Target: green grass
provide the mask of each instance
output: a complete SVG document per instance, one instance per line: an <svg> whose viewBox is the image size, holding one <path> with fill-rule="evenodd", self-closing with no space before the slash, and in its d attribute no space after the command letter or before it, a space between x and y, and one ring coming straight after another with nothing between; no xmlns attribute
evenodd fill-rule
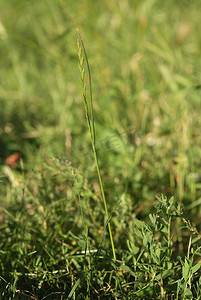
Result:
<svg viewBox="0 0 201 300"><path fill-rule="evenodd" d="M110 237L111 244L113 255L114 261L116 261L116 255L111 227L110 224L110 220L104 189L102 181L97 153L96 138L95 127L94 114L93 101L92 90L91 73L87 55L85 47L82 39L80 35L78 30L77 29L78 35L77 41L78 51L79 65L80 73L80 77L82 85L82 94L83 102L85 109L85 113L91 141L92 148L97 171L101 193L103 199L105 211L105 213L107 220L107 224ZM85 71L84 64L86 60L89 84L89 87L90 101L88 101L86 91L85 75Z"/></svg>
<svg viewBox="0 0 201 300"><path fill-rule="evenodd" d="M200 102L201 37L199 29L201 4L197 1L136 1L105 1L49 1L1 0L0 8L0 181L0 299L201 299L200 260L201 173ZM15 168L6 163L6 158L18 151L22 155ZM76 27L80 31L86 52L81 45L78 56ZM80 72L78 64L85 73L80 87ZM93 106L91 98L93 88Z"/></svg>

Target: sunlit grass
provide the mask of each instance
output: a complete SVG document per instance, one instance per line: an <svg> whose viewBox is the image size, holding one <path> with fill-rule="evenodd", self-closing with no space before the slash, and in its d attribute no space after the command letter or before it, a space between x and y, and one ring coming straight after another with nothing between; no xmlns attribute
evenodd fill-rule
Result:
<svg viewBox="0 0 201 300"><path fill-rule="evenodd" d="M4 1L0 2L0 49L1 53L0 70L0 162L1 166L0 199L0 294L4 299L17 299L18 294L24 297L58 299L70 297L74 299L147 299L183 299L195 297L200 300L199 264L200 254L200 205L201 201L200 100L200 6L199 1L188 2L184 0L163 2L159 1L87 1L70 3L65 1ZM99 178L96 169L97 164L93 157L80 88L77 51L77 27L81 30L87 52L93 83L93 116L89 110L92 142L99 163ZM21 155L16 168L6 163L6 158L17 152ZM110 214L115 251L106 230ZM102 177L108 214L104 210L99 179ZM93 118L96 126L96 146L94 136Z"/></svg>

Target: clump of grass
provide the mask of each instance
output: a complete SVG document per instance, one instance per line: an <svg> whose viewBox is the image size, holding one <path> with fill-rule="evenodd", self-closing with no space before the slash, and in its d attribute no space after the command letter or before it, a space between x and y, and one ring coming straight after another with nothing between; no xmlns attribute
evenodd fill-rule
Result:
<svg viewBox="0 0 201 300"><path fill-rule="evenodd" d="M91 143L95 161L98 177L101 190L102 197L103 199L108 228L111 244L113 255L114 261L116 261L116 256L113 238L110 222L109 214L104 189L100 172L100 169L97 155L95 130L94 115L93 103L92 88L91 75L90 68L86 51L84 44L84 43L78 30L77 28L78 39L77 40L78 53L79 63L80 76L82 87L82 97L84 105L86 118L89 131L90 135ZM86 61L87 70L88 74L89 86L89 101L87 98L85 79L85 75L84 60Z"/></svg>

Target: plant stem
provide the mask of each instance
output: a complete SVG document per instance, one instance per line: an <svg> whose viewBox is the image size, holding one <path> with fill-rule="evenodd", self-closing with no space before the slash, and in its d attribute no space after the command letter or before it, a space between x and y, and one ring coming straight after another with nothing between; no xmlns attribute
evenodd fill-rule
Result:
<svg viewBox="0 0 201 300"><path fill-rule="evenodd" d="M98 175L100 187L101 188L101 192L103 199L105 210L107 220L109 220L109 215L107 205L106 199L102 182L102 178L101 177L99 165L97 155L96 149L93 144L92 145L96 167ZM116 261L116 255L114 245L113 237L111 229L110 220L108 223L108 227L110 238L112 249L114 261Z"/></svg>
<svg viewBox="0 0 201 300"><path fill-rule="evenodd" d="M109 219L109 215L107 205L107 203L103 186L97 154L95 136L94 116L93 111L94 113L93 107L92 86L90 68L88 60L87 55L83 41L78 30L77 29L78 36L77 43L78 51L79 65L80 73L80 77L82 85L82 96L84 104L85 109L85 113L89 131L90 135L90 138L94 156L97 171L100 187L103 200L104 204L105 212L108 224L108 228L111 244L113 255L114 261L116 261L116 256L113 238L111 227ZM85 79L84 58L87 66L87 70L89 82L89 87L90 101L88 104L86 93ZM82 54L82 49L84 54L83 56Z"/></svg>

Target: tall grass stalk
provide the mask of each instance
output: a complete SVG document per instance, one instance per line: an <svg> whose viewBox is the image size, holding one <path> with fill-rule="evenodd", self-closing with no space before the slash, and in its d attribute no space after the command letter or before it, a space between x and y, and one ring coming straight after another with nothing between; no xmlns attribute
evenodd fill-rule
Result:
<svg viewBox="0 0 201 300"><path fill-rule="evenodd" d="M95 132L94 119L93 100L92 91L92 85L90 68L86 51L84 44L84 43L78 30L77 31L78 36L77 40L78 54L79 64L80 76L82 87L82 97L84 105L86 118L89 131L90 135L90 138L94 156L97 171L100 187L103 200L104 204L105 212L107 220L108 228L111 244L113 255L114 261L116 261L116 256L113 238L111 227L109 219L109 215L107 205L107 203L103 186L98 159L97 155L96 144ZM85 77L84 60L86 61L87 71L89 83L89 92L90 98L88 103L86 92Z"/></svg>

